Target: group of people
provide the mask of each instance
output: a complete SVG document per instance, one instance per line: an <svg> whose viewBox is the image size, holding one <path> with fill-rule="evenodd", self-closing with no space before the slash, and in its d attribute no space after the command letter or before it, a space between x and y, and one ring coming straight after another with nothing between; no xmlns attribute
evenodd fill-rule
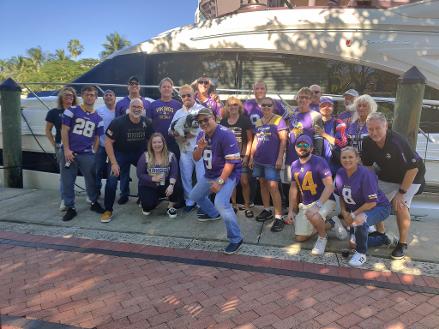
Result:
<svg viewBox="0 0 439 329"><path fill-rule="evenodd" d="M48 112L46 134L55 148L61 171L61 210L65 210L63 221L71 220L77 215L74 200L74 183L79 168L84 176L90 209L101 214L101 222L106 223L112 219L118 179L120 183L119 205L129 202L130 165L136 166L138 179L138 203L147 217L163 198L168 200L167 215L171 218L177 217L177 208L181 205L186 213L196 209L198 221L224 220L230 245L224 249L227 254L235 253L243 243L236 213L242 209L246 217L261 222L272 220L271 231L281 232L286 224L294 224L295 241L305 241L317 235L312 254L321 255L325 252L328 230L333 230L340 240L350 236L349 243L355 252L349 262L352 267L365 264L368 246L393 245L392 258L399 259L405 257L410 220L410 202L421 187L425 171L424 163L403 137L389 130L385 116L377 111L377 105L370 95L361 95L352 88L344 93L344 112L335 116L333 98L321 95L320 85L300 88L296 96L297 108L267 96L267 86L262 80L254 83L254 98L243 102L235 96L229 97L223 104L215 92L212 80L203 75L191 85L187 84L179 88L180 101L173 99L174 83L168 76L159 82L160 98L152 103L140 96L139 80L132 76L128 82L128 96L117 102L113 90L104 92L105 106L94 110L98 91L91 85L81 90L82 104L78 105L74 88L66 87L59 92L58 107ZM390 214L393 205L399 229L399 240L385 233L383 222ZM252 208L258 183L263 209L255 217ZM103 207L98 203L104 170L107 174ZM239 209L236 192L238 183L241 187L243 206ZM288 207L288 214L284 216L283 205ZM52 127L56 127L56 136L52 135Z"/></svg>

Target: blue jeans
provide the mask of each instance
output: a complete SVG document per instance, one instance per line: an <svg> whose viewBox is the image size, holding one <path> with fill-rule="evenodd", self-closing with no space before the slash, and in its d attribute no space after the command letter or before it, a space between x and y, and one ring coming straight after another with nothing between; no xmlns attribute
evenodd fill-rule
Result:
<svg viewBox="0 0 439 329"><path fill-rule="evenodd" d="M129 182L130 166L132 165L137 166L138 159L139 159L143 152L131 153L127 153L119 152L115 151L116 160L119 165L120 169L120 181L121 197L125 196L128 197L129 195ZM113 207L115 199L117 187L118 177L111 174L111 166L108 166L108 176L107 181L105 187L105 196L104 200L105 210L113 211Z"/></svg>
<svg viewBox="0 0 439 329"><path fill-rule="evenodd" d="M236 185L236 179L227 179L225 183L215 197L214 204L210 201L208 196L212 193L210 189L210 180L203 177L203 179L197 181L197 183L191 192L189 197L196 202L204 213L211 217L217 217L219 212L225 223L227 232L227 237L231 243L239 243L242 239L240 229L237 221L237 217L230 202L231 196Z"/></svg>
<svg viewBox="0 0 439 329"><path fill-rule="evenodd" d="M108 171L107 170L107 155L105 149L105 147L101 146L99 146L98 150L95 155L96 155L96 187L98 191L100 191L102 187L102 183L103 173Z"/></svg>
<svg viewBox="0 0 439 329"><path fill-rule="evenodd" d="M62 160L64 158L64 154L63 149L61 146L56 146L55 149L55 155L56 159L60 172L60 184L59 189L62 202L64 199L63 192L64 194L63 187L63 186L61 174Z"/></svg>
<svg viewBox="0 0 439 329"><path fill-rule="evenodd" d="M179 166L180 164L180 175L183 187L184 193L185 202L186 206L193 206L196 201L190 198L190 194L193 188L192 177L195 168L195 170L197 181L205 180L204 175L204 171L205 173L204 167L203 160L196 161L193 159L192 152L182 152L180 155Z"/></svg>
<svg viewBox="0 0 439 329"><path fill-rule="evenodd" d="M389 217L391 209L390 205L379 205L381 206L376 206L372 209L364 212L367 216L367 220L360 226L355 226L354 231L356 242L356 251L360 253L366 254L368 246L378 246L384 243L385 236L375 237L368 237L368 230L369 226L375 225L380 222L383 221Z"/></svg>
<svg viewBox="0 0 439 329"><path fill-rule="evenodd" d="M65 168L65 158L61 157L61 176L63 187L63 194L65 206L71 208L75 208L75 200L74 185L79 169L84 177L87 195L93 204L97 200L96 179L95 154L91 153L83 153L75 155L75 160L71 164L69 168Z"/></svg>

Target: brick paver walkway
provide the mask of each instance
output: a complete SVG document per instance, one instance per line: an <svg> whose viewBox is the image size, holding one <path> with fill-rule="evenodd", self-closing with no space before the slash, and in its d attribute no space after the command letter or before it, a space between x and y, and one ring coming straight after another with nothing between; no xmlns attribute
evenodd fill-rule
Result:
<svg viewBox="0 0 439 329"><path fill-rule="evenodd" d="M312 265L240 256L225 256L217 254L89 240L52 238L0 232L0 311L4 319L2 328L21 328L7 322L7 318L24 317L31 322L33 318L48 323L59 323L70 326L101 329L184 328L277 328L439 328L439 291L437 278L389 275L383 276L377 272L343 269L343 273L328 267L316 267Z"/></svg>

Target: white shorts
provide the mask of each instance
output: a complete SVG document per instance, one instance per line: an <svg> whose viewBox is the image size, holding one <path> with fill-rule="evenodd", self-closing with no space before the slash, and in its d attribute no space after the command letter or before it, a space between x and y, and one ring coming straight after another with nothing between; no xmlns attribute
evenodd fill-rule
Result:
<svg viewBox="0 0 439 329"><path fill-rule="evenodd" d="M291 170L291 165L287 165L285 164L280 172L280 174L281 182L284 184L288 184L292 183Z"/></svg>
<svg viewBox="0 0 439 329"><path fill-rule="evenodd" d="M305 211L313 206L315 202L308 205L299 204L299 211L295 218L295 235L305 236L309 236L313 233L314 229L313 225L310 222L305 215ZM333 200L327 200L322 206L319 211L319 213L326 222L326 217L331 217L335 214L336 202Z"/></svg>
<svg viewBox="0 0 439 329"><path fill-rule="evenodd" d="M390 203L398 192L400 187L400 184L388 182L383 181L379 180L378 183L380 189L386 196ZM422 184L412 184L407 191L403 196L405 205L409 208L410 208L412 200L415 195L419 189L421 185Z"/></svg>

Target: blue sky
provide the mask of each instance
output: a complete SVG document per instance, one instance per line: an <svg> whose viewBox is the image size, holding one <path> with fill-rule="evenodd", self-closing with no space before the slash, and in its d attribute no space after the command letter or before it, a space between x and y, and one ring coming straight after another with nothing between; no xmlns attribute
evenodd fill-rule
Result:
<svg viewBox="0 0 439 329"><path fill-rule="evenodd" d="M134 44L148 39L162 32L175 27L193 23L198 0L80 0L70 1L48 0L0 0L0 59L4 59L18 55L25 55L27 49L41 45L44 52L55 52L55 49L63 48L67 51L67 44L70 39L79 39L85 48L83 53L79 58L93 57L98 58L99 54L103 49L102 44L105 40L105 36L116 31Z"/></svg>

